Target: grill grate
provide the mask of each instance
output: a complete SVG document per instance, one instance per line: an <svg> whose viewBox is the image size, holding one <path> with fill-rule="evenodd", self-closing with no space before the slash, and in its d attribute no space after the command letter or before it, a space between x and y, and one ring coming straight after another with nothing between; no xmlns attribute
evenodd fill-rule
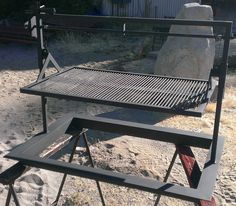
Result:
<svg viewBox="0 0 236 206"><path fill-rule="evenodd" d="M175 111L181 111L195 107L204 102L206 102L208 89L208 81L176 78L151 75L129 73L103 70L99 70L83 68L72 68L40 82L34 84L21 90L21 92L39 94L47 96L68 97L84 99L97 102L101 101L104 102L127 104L143 106L151 108L156 108Z"/></svg>

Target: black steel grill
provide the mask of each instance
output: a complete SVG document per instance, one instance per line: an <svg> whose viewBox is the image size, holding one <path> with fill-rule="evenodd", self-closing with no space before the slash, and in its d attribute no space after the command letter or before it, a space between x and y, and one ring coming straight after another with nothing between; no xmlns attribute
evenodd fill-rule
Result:
<svg viewBox="0 0 236 206"><path fill-rule="evenodd" d="M195 108L195 113L198 105L207 101L208 81L177 78L142 74L102 70L89 69L85 68L73 68L46 79L25 88L21 89L22 92L47 96L60 97L73 99L88 100L92 102L112 104L112 105L121 106L127 105L132 106L143 107L150 110L156 110L160 109L165 111L169 110L179 112Z"/></svg>

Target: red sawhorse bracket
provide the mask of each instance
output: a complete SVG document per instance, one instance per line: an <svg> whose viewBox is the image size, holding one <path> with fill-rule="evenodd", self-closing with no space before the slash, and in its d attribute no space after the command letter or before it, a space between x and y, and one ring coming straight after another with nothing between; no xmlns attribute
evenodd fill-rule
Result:
<svg viewBox="0 0 236 206"><path fill-rule="evenodd" d="M177 146L176 144L176 150L178 154L184 169L189 183L190 187L197 187L197 184L200 178L201 173L200 168L190 147L184 146ZM216 202L213 196L212 199L209 201L203 200L199 200L196 204L199 206L216 206Z"/></svg>

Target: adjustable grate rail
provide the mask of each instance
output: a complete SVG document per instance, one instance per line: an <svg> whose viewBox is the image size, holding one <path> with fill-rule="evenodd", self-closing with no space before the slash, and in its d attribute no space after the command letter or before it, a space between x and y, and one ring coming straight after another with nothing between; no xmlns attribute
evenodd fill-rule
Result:
<svg viewBox="0 0 236 206"><path fill-rule="evenodd" d="M81 68L72 68L48 78L21 89L22 93L28 93L46 96L50 96L60 98L66 98L99 103L105 103L118 106L131 106L139 108L144 108L148 110L158 110L167 112L170 111L177 113L197 113L196 107L200 104L206 102L209 88L208 81L178 78L142 74L122 72Z"/></svg>

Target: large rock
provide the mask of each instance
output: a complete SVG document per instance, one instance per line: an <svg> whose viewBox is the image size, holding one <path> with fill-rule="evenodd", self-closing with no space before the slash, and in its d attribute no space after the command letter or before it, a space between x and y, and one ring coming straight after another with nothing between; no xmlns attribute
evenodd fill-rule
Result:
<svg viewBox="0 0 236 206"><path fill-rule="evenodd" d="M168 37L166 41L160 51L159 51L157 60L155 66L154 73L160 75L179 77L195 78L200 79L209 79L209 73L213 65L215 53L215 43L214 39L203 38L183 37ZM200 5L197 3L190 3L185 5L175 19L207 20L212 20L213 16L212 7L205 5ZM192 26L184 26L172 25L170 29L170 33L198 34L213 34L213 31L212 27Z"/></svg>

